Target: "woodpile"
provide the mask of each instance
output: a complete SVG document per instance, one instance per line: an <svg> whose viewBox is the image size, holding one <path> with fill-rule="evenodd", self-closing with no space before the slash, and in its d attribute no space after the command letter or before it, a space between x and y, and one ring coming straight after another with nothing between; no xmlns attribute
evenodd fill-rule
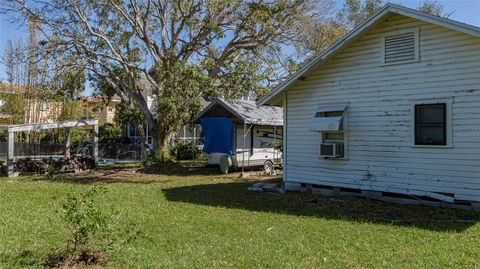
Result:
<svg viewBox="0 0 480 269"><path fill-rule="evenodd" d="M93 157L89 156L73 156L75 157L54 159L52 158L44 158L41 160L33 160L29 157L18 159L14 164L14 172L43 174L48 173L53 173L76 172L87 171L95 168L95 163Z"/></svg>

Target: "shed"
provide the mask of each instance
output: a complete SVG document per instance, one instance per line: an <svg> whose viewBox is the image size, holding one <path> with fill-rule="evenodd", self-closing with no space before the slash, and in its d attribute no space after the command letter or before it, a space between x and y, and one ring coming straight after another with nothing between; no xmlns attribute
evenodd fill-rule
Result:
<svg viewBox="0 0 480 269"><path fill-rule="evenodd" d="M310 191L324 194L347 193L358 195L371 195L385 199L389 198L404 199L410 198L464 205L480 205L480 28L393 4L387 5L287 79L269 94L258 102L259 105L282 105L285 113L284 130L284 182L286 190Z"/></svg>
<svg viewBox="0 0 480 269"><path fill-rule="evenodd" d="M266 169L271 169L274 164L281 163L281 150L273 147L272 141L282 141L283 109L279 107L271 106L257 106L255 101L241 100L235 100L229 101L222 99L213 99L194 119L194 123L200 123L205 137L204 150L208 155L208 164L219 164L221 155L230 155L232 158L232 166L238 167L267 166ZM213 142L218 142L217 146L209 147ZM228 124L222 130L217 126ZM212 127L207 126L209 121Z"/></svg>

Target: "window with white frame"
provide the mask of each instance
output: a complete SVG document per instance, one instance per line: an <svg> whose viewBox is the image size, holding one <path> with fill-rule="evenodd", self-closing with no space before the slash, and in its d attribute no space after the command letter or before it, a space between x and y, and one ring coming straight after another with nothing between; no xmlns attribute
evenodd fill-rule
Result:
<svg viewBox="0 0 480 269"><path fill-rule="evenodd" d="M134 125L128 124L127 127L127 136L130 137L138 137L138 131L136 127Z"/></svg>
<svg viewBox="0 0 480 269"><path fill-rule="evenodd" d="M342 159L345 158L347 141L346 124L346 115L347 105L341 105L339 106L331 106L319 107L311 121L310 130L321 132L321 138L319 152L320 156L324 158L338 158Z"/></svg>
<svg viewBox="0 0 480 269"><path fill-rule="evenodd" d="M412 138L414 146L439 147L446 147L452 145L452 122L451 117L452 103L452 99L434 99L432 100L425 100L417 101L412 104Z"/></svg>
<svg viewBox="0 0 480 269"><path fill-rule="evenodd" d="M50 103L48 101L44 100L43 99L40 103L40 110L45 111L45 110L49 110L50 108Z"/></svg>
<svg viewBox="0 0 480 269"><path fill-rule="evenodd" d="M382 40L382 63L386 65L416 62L419 61L419 28L412 28L391 32L383 35Z"/></svg>

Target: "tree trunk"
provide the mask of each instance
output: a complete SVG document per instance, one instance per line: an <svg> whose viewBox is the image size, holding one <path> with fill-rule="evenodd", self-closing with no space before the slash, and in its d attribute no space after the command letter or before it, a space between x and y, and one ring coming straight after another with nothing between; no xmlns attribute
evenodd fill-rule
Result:
<svg viewBox="0 0 480 269"><path fill-rule="evenodd" d="M170 139L173 135L171 133L159 132L157 131L153 133L153 145L155 153L159 155L164 157L168 157L169 155L169 145Z"/></svg>
<svg viewBox="0 0 480 269"><path fill-rule="evenodd" d="M140 134L141 146L141 150L140 157L142 161L146 160L148 156L147 155L147 146L148 148L147 138L145 135L145 128L147 128L143 125L139 125L141 126L137 126L137 130Z"/></svg>

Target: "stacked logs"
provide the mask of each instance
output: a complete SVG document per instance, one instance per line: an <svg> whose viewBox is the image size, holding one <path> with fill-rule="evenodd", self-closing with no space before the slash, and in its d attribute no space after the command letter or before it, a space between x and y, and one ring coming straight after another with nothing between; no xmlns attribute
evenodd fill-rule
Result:
<svg viewBox="0 0 480 269"><path fill-rule="evenodd" d="M33 160L29 157L18 159L14 164L14 172L27 173L35 173L39 174L52 173L75 172L87 171L95 168L95 163L93 157L89 156L73 156L75 157L54 159L52 158L44 158L41 160Z"/></svg>

